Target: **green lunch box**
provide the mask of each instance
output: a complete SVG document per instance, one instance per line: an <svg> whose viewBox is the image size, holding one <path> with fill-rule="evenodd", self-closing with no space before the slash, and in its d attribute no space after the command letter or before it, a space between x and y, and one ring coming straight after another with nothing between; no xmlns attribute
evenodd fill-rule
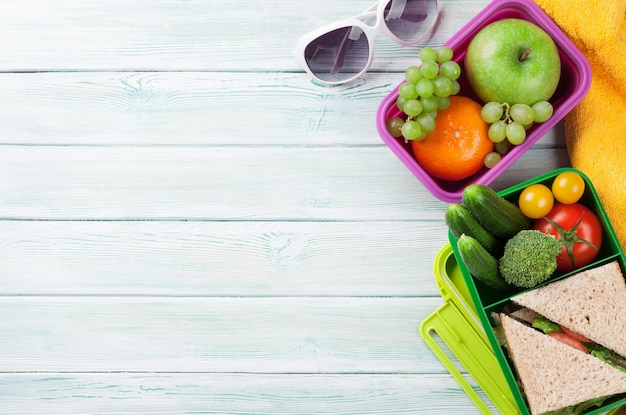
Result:
<svg viewBox="0 0 626 415"><path fill-rule="evenodd" d="M420 334L427 344L477 407L483 414L490 415L497 413L493 409L504 415L516 415L520 412L502 371L479 320L475 310L472 306L470 294L449 242L438 253L434 262L434 273L436 282L442 296L444 303L421 323ZM458 368L459 363L464 367L491 402L485 402ZM616 408L605 415L616 415L620 408Z"/></svg>
<svg viewBox="0 0 626 415"><path fill-rule="evenodd" d="M420 333L424 340L483 414L495 414L494 409L505 415L528 414L521 392L512 375L510 367L501 350L492 349L498 344L488 319L489 310L498 308L508 300L502 294L487 292L484 287L474 281L458 258L458 254L452 244L455 239L450 235L450 242L441 249L434 261L434 273L436 282L444 302L438 309L421 323ZM624 254L592 185L588 178L578 171L570 168L563 168L524 182L498 193L514 202L523 188L534 183L548 184L562 171L577 171L586 181L586 191L581 202L594 210L603 224L605 235L601 252L595 264L602 263L612 259L618 259L621 267L625 269ZM616 415L624 402L622 398L589 413L593 414ZM490 402L484 402L477 390L461 372L459 364L465 369Z"/></svg>

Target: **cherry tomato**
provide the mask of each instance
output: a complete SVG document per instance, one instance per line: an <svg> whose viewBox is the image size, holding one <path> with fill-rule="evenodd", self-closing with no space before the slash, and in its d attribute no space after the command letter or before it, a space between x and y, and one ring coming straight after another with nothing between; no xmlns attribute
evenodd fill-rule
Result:
<svg viewBox="0 0 626 415"><path fill-rule="evenodd" d="M523 190L520 194L518 202L519 207L524 214L526 216L532 219L538 219L548 214L554 205L554 197L551 190L546 186L542 184L532 184L523 189Z"/></svg>
<svg viewBox="0 0 626 415"><path fill-rule="evenodd" d="M561 330L566 334L571 337L579 341L584 343L588 343L592 342L591 340L561 325L560 326Z"/></svg>
<svg viewBox="0 0 626 415"><path fill-rule="evenodd" d="M567 171L557 175L552 184L552 191L556 200L559 202L566 204L570 204L578 202L585 190L585 181L580 175L572 171Z"/></svg>
<svg viewBox="0 0 626 415"><path fill-rule="evenodd" d="M539 219L534 222L533 228L545 233L553 235L563 242L562 252L557 257L557 270L561 272L567 272L589 264L594 260L602 245L603 231L601 223L593 211L579 203L569 204L556 203L551 211L543 218Z"/></svg>
<svg viewBox="0 0 626 415"><path fill-rule="evenodd" d="M556 332L546 334L554 338L559 341L581 351L587 354L589 353L585 346L578 340L570 336L565 333L557 332Z"/></svg>

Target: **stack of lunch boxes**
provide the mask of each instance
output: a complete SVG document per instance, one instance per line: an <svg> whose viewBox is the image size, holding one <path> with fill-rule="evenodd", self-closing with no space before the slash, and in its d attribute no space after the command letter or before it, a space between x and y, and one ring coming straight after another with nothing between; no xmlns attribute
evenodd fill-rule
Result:
<svg viewBox="0 0 626 415"><path fill-rule="evenodd" d="M493 414L494 409L505 415L529 414L522 392L515 379L512 365L499 345L490 321L490 313L500 311L515 293L497 292L475 281L462 262L456 249L456 238L449 232L449 242L439 252L434 262L434 276L444 303L420 324L420 333L424 340L483 414ZM586 187L581 203L588 207L598 216L603 228L603 239L601 248L595 260L583 269L596 267L611 261L617 261L626 275L626 261L623 250L590 180L581 172L571 168L561 168L505 189L498 194L515 203L524 188L535 183L549 185L558 174L567 171L574 171L584 178ZM584 412L591 415L617 414L621 406L626 406L626 397L618 397L607 401L601 408ZM473 378L473 384L466 378L459 365ZM556 279L566 277L570 274L555 275ZM478 394L476 386L483 392Z"/></svg>

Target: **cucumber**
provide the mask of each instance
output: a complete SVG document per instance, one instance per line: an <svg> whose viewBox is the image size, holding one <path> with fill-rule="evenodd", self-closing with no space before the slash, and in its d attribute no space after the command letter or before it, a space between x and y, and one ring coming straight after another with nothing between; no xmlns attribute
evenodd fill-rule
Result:
<svg viewBox="0 0 626 415"><path fill-rule="evenodd" d="M462 197L463 203L482 226L494 235L502 239L508 239L522 230L531 228L532 220L524 215L519 207L500 196L494 190L487 186L482 184L470 184L463 190Z"/></svg>
<svg viewBox="0 0 626 415"><path fill-rule="evenodd" d="M483 227L465 206L458 203L449 204L445 213L445 221L453 235L457 239L463 234L473 237L491 254L498 256L502 253L504 245L502 241L497 238Z"/></svg>
<svg viewBox="0 0 626 415"><path fill-rule="evenodd" d="M457 248L461 258L473 278L490 287L499 291L504 291L512 287L505 282L500 273L498 260L492 255L475 239L470 236L463 234L457 241Z"/></svg>

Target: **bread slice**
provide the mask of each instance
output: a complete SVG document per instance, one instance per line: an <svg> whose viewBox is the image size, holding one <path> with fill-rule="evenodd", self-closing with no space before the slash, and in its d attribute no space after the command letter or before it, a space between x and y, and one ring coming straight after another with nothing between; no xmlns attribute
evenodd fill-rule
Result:
<svg viewBox="0 0 626 415"><path fill-rule="evenodd" d="M502 313L500 316L509 351L525 393L532 415L542 414L601 397L626 393L626 374L590 354L586 354L520 322Z"/></svg>
<svg viewBox="0 0 626 415"><path fill-rule="evenodd" d="M569 277L518 295L511 298L514 303L534 310L554 322L564 326L625 357L626 357L626 283L617 260L604 265L577 273Z"/></svg>

